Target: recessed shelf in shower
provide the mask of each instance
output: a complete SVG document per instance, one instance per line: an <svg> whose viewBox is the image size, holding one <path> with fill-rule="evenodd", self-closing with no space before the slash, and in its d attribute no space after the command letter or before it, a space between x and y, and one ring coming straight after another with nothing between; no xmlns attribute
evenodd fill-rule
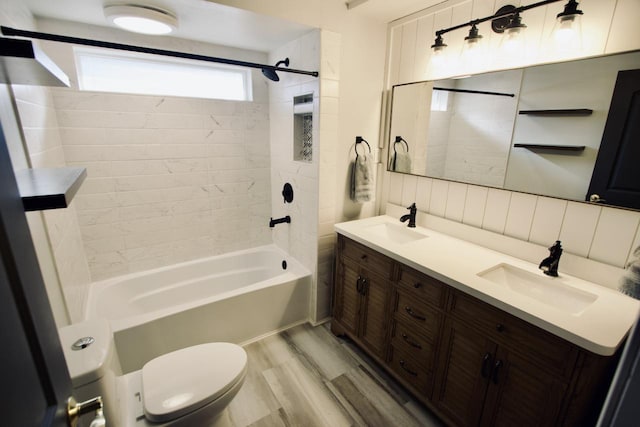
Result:
<svg viewBox="0 0 640 427"><path fill-rule="evenodd" d="M313 92L293 97L294 121L294 131L293 158L297 161L312 162L313 158Z"/></svg>

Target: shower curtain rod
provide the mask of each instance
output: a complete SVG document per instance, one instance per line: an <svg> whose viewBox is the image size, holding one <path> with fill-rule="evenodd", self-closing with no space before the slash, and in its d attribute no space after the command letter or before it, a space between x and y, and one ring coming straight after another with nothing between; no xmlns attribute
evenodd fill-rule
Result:
<svg viewBox="0 0 640 427"><path fill-rule="evenodd" d="M44 40L98 47L150 54L202 61L218 63L261 69L268 69L272 70L318 77L319 73L316 71L308 71L255 63L224 58L193 54L182 52L159 49L116 43L51 34L17 29L3 26L0 26L2 34L8 36L17 36Z"/></svg>
<svg viewBox="0 0 640 427"><path fill-rule="evenodd" d="M433 87L433 90L448 91L452 92L465 93L475 94L492 95L498 96L515 97L515 94L509 93L494 92L488 91L483 91L463 89L458 89L438 87Z"/></svg>

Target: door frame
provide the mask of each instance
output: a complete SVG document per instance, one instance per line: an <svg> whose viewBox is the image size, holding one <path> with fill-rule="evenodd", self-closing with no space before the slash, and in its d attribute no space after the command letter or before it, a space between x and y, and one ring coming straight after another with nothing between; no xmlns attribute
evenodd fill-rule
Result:
<svg viewBox="0 0 640 427"><path fill-rule="evenodd" d="M0 259L4 273L0 286L7 286L12 299L0 301L0 310L17 312L17 324L21 325L21 330L7 331L8 341L3 343L4 349L12 349L10 357L23 358L25 366L30 359L37 376L40 390L33 389L37 384L3 384L3 392L20 394L18 398L26 404L16 407L2 403L5 420L20 420L23 415L20 411L29 408L29 399L35 399L35 395L44 396L45 406L37 409L43 413L34 415L30 419L41 418L40 426L67 426L67 402L71 394L72 386L57 330L22 203L1 122L0 123ZM21 348L29 349L24 351L17 351ZM23 345L12 345L19 342ZM23 346L26 338L27 346Z"/></svg>

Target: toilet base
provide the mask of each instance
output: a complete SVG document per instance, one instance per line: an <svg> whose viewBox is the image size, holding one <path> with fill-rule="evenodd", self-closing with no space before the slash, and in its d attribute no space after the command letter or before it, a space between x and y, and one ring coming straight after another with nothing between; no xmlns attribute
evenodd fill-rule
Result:
<svg viewBox="0 0 640 427"><path fill-rule="evenodd" d="M110 425L126 427L232 427L227 406L236 395L242 386L245 375L223 395L213 402L185 416L167 423L154 423L147 420L144 415L141 390L142 386L142 371L136 371L118 378L117 393L120 410L120 421ZM107 419L107 425L111 424Z"/></svg>

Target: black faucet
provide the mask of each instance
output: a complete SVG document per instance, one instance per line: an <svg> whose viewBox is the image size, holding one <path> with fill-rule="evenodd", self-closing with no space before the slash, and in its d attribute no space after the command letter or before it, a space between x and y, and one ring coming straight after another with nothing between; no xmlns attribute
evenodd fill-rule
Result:
<svg viewBox="0 0 640 427"><path fill-rule="evenodd" d="M291 223L291 219L289 215L286 216L281 218L275 219L271 218L269 223L269 227L271 228L275 227L275 225L283 223Z"/></svg>
<svg viewBox="0 0 640 427"><path fill-rule="evenodd" d="M563 250L561 246L561 241L557 240L555 244L548 248L550 252L550 254L547 258L543 259L539 266L540 269L543 270L544 274L555 277L559 276L558 275L558 266L561 254Z"/></svg>
<svg viewBox="0 0 640 427"><path fill-rule="evenodd" d="M413 228L417 227L415 222L417 209L415 203L412 204L412 205L407 208L410 212L411 213L401 216L400 221L402 222L409 221L408 226L408 227Z"/></svg>

